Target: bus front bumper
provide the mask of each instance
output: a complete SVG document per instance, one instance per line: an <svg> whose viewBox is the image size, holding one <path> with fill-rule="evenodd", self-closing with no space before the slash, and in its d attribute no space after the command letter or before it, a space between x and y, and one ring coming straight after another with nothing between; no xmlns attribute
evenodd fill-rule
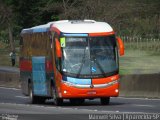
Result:
<svg viewBox="0 0 160 120"><path fill-rule="evenodd" d="M71 98L91 98L108 97L117 97L119 94L119 80L115 80L115 81L110 82L106 84L89 85L75 85L64 82L61 85L58 89L58 93L60 98L68 99Z"/></svg>

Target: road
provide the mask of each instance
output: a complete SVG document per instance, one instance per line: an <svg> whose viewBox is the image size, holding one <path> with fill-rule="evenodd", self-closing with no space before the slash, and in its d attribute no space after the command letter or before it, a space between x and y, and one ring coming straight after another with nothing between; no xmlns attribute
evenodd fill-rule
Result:
<svg viewBox="0 0 160 120"><path fill-rule="evenodd" d="M135 98L127 98L123 97L111 98L111 100L110 104L105 106L100 104L100 103L99 99L91 100L86 100L84 104L79 106L71 105L69 101L65 100L63 106L58 107L54 105L54 101L52 100L46 101L46 103L44 104L32 104L30 103L30 99L22 94L20 89L10 88L0 87L0 119L5 120L47 120L49 119L54 120L58 119L71 120L84 120L95 119L98 117L90 116L89 115L101 114L99 115L104 115L106 116L101 116L105 119L109 119L114 120L116 119L121 120L132 120L126 117L125 119L124 119L124 115L131 114L147 114L156 115L158 116L153 116L150 120L154 119L156 120L160 120L160 99ZM19 72L19 69L14 67L13 68L9 67L0 67L0 71L3 72L11 72L15 73ZM114 116L107 116L110 115L120 115L120 117Z"/></svg>
<svg viewBox="0 0 160 120"><path fill-rule="evenodd" d="M17 73L19 72L19 68L15 67L5 66L0 66L0 72L4 72Z"/></svg>
<svg viewBox="0 0 160 120"><path fill-rule="evenodd" d="M56 119L61 119L70 120L74 119L78 120L83 119L89 119L89 115L92 114L133 114L131 113L139 114L143 114L160 113L160 104L160 99L156 99L138 98L127 98L123 97L111 98L111 101L109 105L103 106L100 103L99 99L91 100L86 100L84 104L79 106L71 105L69 101L65 100L63 106L59 107L55 106L52 100L48 100L45 104L35 104L37 105L30 104L30 99L22 94L20 89L10 88L0 87L0 117L2 120L6 120L5 118L6 116L13 117L17 117L18 115L18 120L34 120L38 119L39 120L44 119L46 120L50 118L51 119L55 118ZM157 118L157 120L160 119L160 114Z"/></svg>

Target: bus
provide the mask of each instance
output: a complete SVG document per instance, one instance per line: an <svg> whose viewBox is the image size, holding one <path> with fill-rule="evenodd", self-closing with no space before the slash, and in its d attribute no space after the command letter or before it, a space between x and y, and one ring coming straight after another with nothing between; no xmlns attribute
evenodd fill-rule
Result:
<svg viewBox="0 0 160 120"><path fill-rule="evenodd" d="M84 103L85 99L91 100L96 98L100 98L100 103L103 105L107 105L110 101L110 97L117 97L119 94L119 56L124 55L124 47L123 42L120 37L117 37L113 29L108 23L104 22L100 22L93 20L61 20L59 21L50 22L46 24L24 29L21 31L20 48L20 76L22 93L25 95L30 97L32 103L43 103L47 99L54 99L55 105L63 105L64 99L68 99L72 104L76 104Z"/></svg>

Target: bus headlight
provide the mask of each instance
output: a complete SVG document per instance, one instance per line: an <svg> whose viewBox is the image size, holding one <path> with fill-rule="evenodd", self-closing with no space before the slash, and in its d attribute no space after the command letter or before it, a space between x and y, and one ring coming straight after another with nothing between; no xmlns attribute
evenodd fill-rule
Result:
<svg viewBox="0 0 160 120"><path fill-rule="evenodd" d="M115 92L118 93L120 91L117 89L115 89Z"/></svg>

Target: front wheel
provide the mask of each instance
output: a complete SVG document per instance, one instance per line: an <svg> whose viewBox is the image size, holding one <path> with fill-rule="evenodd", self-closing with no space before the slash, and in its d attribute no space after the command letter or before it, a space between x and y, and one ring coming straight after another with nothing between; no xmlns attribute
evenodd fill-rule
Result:
<svg viewBox="0 0 160 120"><path fill-rule="evenodd" d="M32 104L40 104L45 102L45 98L36 96L33 94L33 89L31 83L29 86L29 97Z"/></svg>
<svg viewBox="0 0 160 120"><path fill-rule="evenodd" d="M54 88L53 91L53 95L54 103L56 106L60 106L63 105L63 99L58 97L57 94L56 90Z"/></svg>
<svg viewBox="0 0 160 120"><path fill-rule="evenodd" d="M110 101L110 97L106 97L104 98L100 98L101 104L104 105L108 105Z"/></svg>

